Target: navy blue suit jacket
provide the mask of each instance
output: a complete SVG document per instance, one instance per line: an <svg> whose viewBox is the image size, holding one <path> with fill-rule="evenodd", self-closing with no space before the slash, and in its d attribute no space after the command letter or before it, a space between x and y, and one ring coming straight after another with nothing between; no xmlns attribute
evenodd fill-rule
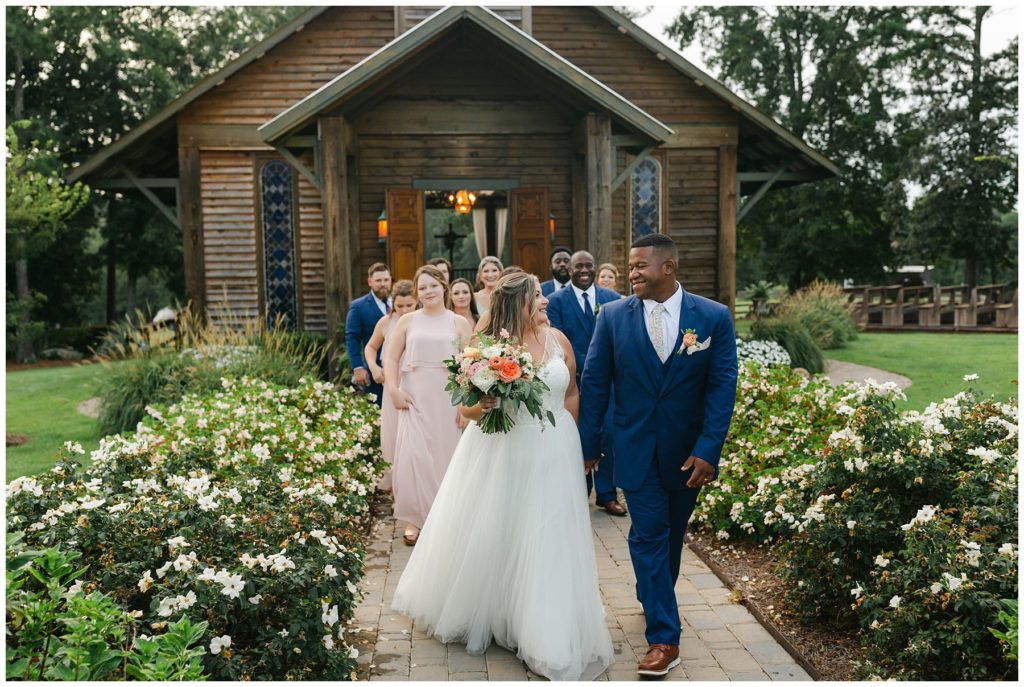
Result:
<svg viewBox="0 0 1024 687"><path fill-rule="evenodd" d="M361 366L366 368L363 351L373 333L376 323L383 315L371 292L352 301L347 314L345 334L347 350L352 371ZM380 364L380 356L378 351L377 363Z"/></svg>
<svg viewBox="0 0 1024 687"><path fill-rule="evenodd" d="M548 297L556 291L556 284L553 278L548 280L541 283L542 296Z"/></svg>
<svg viewBox="0 0 1024 687"><path fill-rule="evenodd" d="M572 347L576 361L577 382L580 381L596 323L589 322L578 302L575 291L570 285L555 292L550 296L547 312L550 325L561 331L568 339ZM595 285L597 304L590 304L595 310L595 320L600 311L595 305L603 306L622 298L618 293Z"/></svg>
<svg viewBox="0 0 1024 687"><path fill-rule="evenodd" d="M611 401L615 458L614 473L616 485L626 490L639 489L654 460L664 489L682 491L692 471L682 472L681 465L692 454L712 464L716 470L732 417L737 385L737 356L735 335L731 315L724 305L683 291L679 322L680 329L666 364L660 361L647 334L642 303L635 295L603 306L588 353L581 384L580 434L585 460L600 456L601 428ZM679 351L685 329L694 329L701 344L710 337L709 347L691 354ZM609 398L614 384L614 399Z"/></svg>

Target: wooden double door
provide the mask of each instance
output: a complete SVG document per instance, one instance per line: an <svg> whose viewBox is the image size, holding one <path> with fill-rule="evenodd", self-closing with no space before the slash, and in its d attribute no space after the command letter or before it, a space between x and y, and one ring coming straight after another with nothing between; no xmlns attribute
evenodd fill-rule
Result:
<svg viewBox="0 0 1024 687"><path fill-rule="evenodd" d="M525 187L509 190L509 207L512 263L544 279L549 272L549 254L551 249L549 196L547 187ZM427 258L424 254L425 233L424 228L424 191L412 189L389 189L386 194L386 205L388 221L388 262L394 279L411 279Z"/></svg>

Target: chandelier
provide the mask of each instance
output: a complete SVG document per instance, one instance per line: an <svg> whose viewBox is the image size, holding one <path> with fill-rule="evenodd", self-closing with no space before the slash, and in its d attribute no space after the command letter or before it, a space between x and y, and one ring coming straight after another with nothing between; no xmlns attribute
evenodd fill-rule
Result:
<svg viewBox="0 0 1024 687"><path fill-rule="evenodd" d="M448 195L448 202L453 205L456 212L460 214L466 214L470 213L477 198L473 192L462 189Z"/></svg>

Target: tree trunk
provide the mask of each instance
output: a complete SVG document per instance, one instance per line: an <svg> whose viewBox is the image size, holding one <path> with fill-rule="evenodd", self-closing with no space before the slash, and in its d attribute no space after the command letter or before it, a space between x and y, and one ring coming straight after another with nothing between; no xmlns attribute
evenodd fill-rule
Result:
<svg viewBox="0 0 1024 687"><path fill-rule="evenodd" d="M136 306L136 295L138 278L130 269L127 276L125 293L126 303L126 313L134 313Z"/></svg>
<svg viewBox="0 0 1024 687"><path fill-rule="evenodd" d="M977 257L968 257L965 261L965 283L968 288L972 289L978 285L979 277L979 266Z"/></svg>
<svg viewBox="0 0 1024 687"><path fill-rule="evenodd" d="M107 323L113 323L117 317L117 272L116 249L115 243L113 237L108 238L107 249L107 262L106 267L107 271L106 306L106 319Z"/></svg>
<svg viewBox="0 0 1024 687"><path fill-rule="evenodd" d="M31 323L31 308L28 277L28 261L24 258L20 258L15 261L16 273L16 282L17 296L22 308L20 315L18 329L18 341L16 351L16 362L21 363L29 362L35 358L33 344L29 331Z"/></svg>

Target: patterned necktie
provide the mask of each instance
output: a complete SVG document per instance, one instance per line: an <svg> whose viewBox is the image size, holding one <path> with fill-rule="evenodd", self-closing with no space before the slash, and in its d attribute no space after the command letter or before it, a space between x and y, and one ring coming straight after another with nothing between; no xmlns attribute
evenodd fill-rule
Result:
<svg viewBox="0 0 1024 687"><path fill-rule="evenodd" d="M595 318L594 313L589 301L589 297L587 292L583 292L582 295L584 305L583 307L584 313L588 322L593 323Z"/></svg>
<svg viewBox="0 0 1024 687"><path fill-rule="evenodd" d="M662 321L662 314L666 310L663 304L659 303L654 306L649 319L648 331L651 341L660 360L664 363L666 359L665 351L664 332Z"/></svg>

